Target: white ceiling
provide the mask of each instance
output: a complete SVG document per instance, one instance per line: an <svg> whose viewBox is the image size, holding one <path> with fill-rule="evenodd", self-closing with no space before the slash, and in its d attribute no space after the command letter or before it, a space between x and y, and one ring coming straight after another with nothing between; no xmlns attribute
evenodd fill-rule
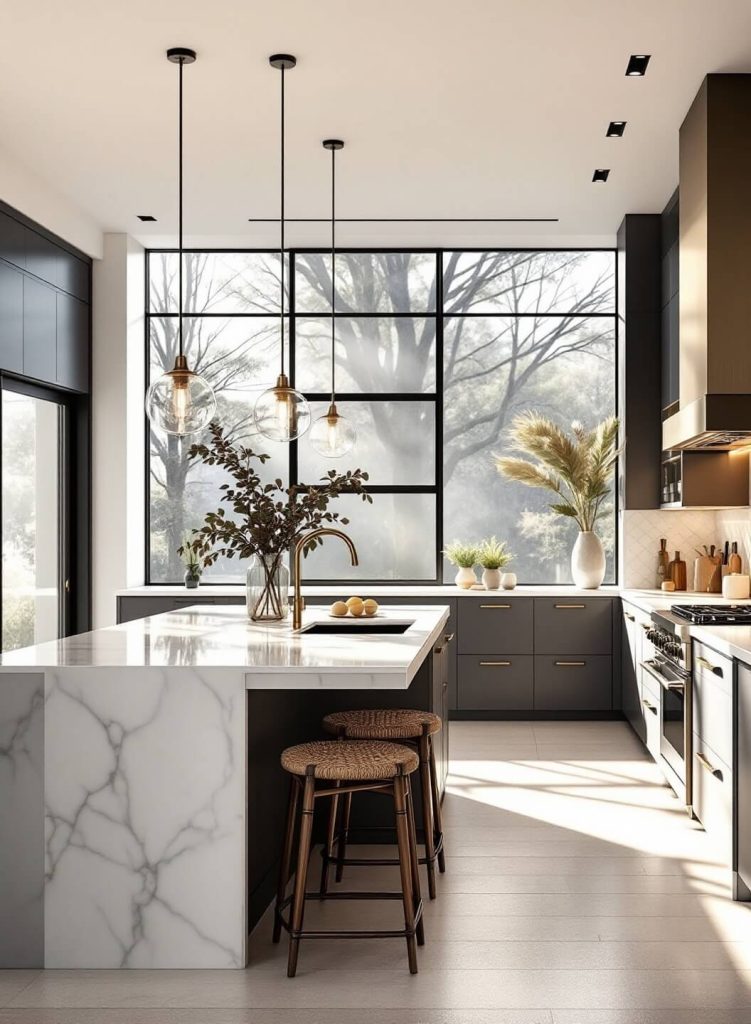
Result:
<svg viewBox="0 0 751 1024"><path fill-rule="evenodd" d="M204 244L275 245L278 226L247 223L247 218L277 216L279 74L268 67L267 56L278 49L298 55L298 66L288 77L288 216L326 216L329 208L329 158L319 144L324 136L339 135L348 143L338 158L339 212L344 217L559 217L559 224L463 225L341 225L340 244L609 244L624 212L659 212L677 183L677 129L706 72L751 71L751 0L356 0L65 0L0 0L0 147L5 155L31 169L107 231L128 231L149 245L175 242L177 68L165 61L164 50L174 44L196 48L199 62L186 69L186 232ZM326 225L289 226L290 244L326 244ZM629 54L653 54L645 79L623 76ZM624 139L604 138L610 119L628 120ZM591 184L594 167L612 168L608 184ZM141 225L137 213L157 215L157 225Z"/></svg>

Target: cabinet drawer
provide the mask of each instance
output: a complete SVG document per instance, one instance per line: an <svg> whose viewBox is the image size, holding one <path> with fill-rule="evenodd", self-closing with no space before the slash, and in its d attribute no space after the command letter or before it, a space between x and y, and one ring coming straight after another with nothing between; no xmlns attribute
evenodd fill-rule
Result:
<svg viewBox="0 0 751 1024"><path fill-rule="evenodd" d="M660 745L660 694L651 690L648 686L643 686L641 700L645 724L645 744L649 752L655 761L659 761Z"/></svg>
<svg viewBox="0 0 751 1024"><path fill-rule="evenodd" d="M732 763L732 723L733 719L732 704L732 662L697 643L694 643L693 700L693 730L701 744L705 744L727 765Z"/></svg>
<svg viewBox="0 0 751 1024"><path fill-rule="evenodd" d="M569 654L612 655L612 600L600 598L594 599L573 598L534 598L534 616L535 650L536 654Z"/></svg>
<svg viewBox="0 0 751 1024"><path fill-rule="evenodd" d="M612 709L612 659L606 656L566 655L536 656L534 669L535 673L534 702L535 710L575 711Z"/></svg>
<svg viewBox="0 0 751 1024"><path fill-rule="evenodd" d="M531 710L533 706L533 656L504 655L476 657L464 655L458 657L458 705L461 710Z"/></svg>
<svg viewBox="0 0 751 1024"><path fill-rule="evenodd" d="M695 732L693 739L694 747L693 776L693 809L706 831L716 839L720 850L724 852L729 864L732 856L732 799L733 783L731 770L717 754L703 742Z"/></svg>
<svg viewBox="0 0 751 1024"><path fill-rule="evenodd" d="M500 650L512 654L533 654L533 603L531 599L487 595L481 599L464 598L458 599L458 650L460 654L492 654Z"/></svg>

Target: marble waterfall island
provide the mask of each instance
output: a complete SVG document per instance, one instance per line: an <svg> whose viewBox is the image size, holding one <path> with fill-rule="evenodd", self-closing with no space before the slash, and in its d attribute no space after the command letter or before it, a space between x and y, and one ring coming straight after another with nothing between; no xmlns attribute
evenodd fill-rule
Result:
<svg viewBox="0 0 751 1024"><path fill-rule="evenodd" d="M245 965L247 934L272 897L287 785L278 762L282 746L319 736L321 715L347 706L433 706L432 652L448 620L448 607L391 607L371 623L405 631L382 635L368 632L368 621L358 633L308 633L309 628L333 622L324 608L306 610L302 630L293 633L290 623L261 626L249 622L243 607L200 605L4 654L0 663L0 967L97 968L175 967L240 968Z"/></svg>

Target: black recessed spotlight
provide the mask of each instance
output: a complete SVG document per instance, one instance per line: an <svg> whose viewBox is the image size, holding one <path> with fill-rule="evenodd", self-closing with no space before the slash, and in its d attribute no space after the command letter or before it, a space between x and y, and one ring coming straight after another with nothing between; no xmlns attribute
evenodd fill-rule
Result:
<svg viewBox="0 0 751 1024"><path fill-rule="evenodd" d="M631 55L629 59L625 74L627 76L633 77L645 75L651 55Z"/></svg>
<svg viewBox="0 0 751 1024"><path fill-rule="evenodd" d="M156 222L157 218L151 215L137 215L138 219L143 222Z"/></svg>
<svg viewBox="0 0 751 1024"><path fill-rule="evenodd" d="M622 137L625 131L627 121L611 121L608 126L606 133L606 137Z"/></svg>
<svg viewBox="0 0 751 1024"><path fill-rule="evenodd" d="M606 182L608 179L610 173L610 169L597 168L599 169L595 169L592 179L592 182Z"/></svg>

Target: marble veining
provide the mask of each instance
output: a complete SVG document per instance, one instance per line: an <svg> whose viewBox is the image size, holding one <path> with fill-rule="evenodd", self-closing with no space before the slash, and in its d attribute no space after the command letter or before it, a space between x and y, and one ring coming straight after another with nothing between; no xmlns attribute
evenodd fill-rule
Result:
<svg viewBox="0 0 751 1024"><path fill-rule="evenodd" d="M64 671L47 673L45 701L46 763L45 810L45 965L49 967L160 967L181 966L240 967L245 961L245 691L234 679L228 684L189 670L177 674L151 670L136 675L113 672L95 680Z"/></svg>

